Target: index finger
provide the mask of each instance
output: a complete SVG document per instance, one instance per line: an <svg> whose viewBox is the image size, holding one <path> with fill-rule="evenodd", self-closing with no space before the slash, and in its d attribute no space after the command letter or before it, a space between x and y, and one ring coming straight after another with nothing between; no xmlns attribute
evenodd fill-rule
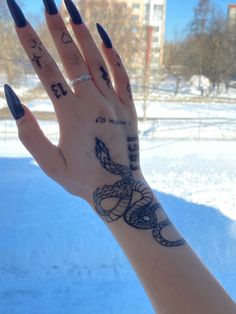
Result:
<svg viewBox="0 0 236 314"><path fill-rule="evenodd" d="M7 0L7 3L16 25L15 26L18 37L24 49L36 72L45 89L53 103L56 113L59 113L62 109L63 113L67 110L66 106L58 106L57 103L63 103L66 96L70 96L74 95L70 87L67 83L65 79L59 69L56 63L49 53L32 27L25 19L23 13L20 8L14 0Z"/></svg>

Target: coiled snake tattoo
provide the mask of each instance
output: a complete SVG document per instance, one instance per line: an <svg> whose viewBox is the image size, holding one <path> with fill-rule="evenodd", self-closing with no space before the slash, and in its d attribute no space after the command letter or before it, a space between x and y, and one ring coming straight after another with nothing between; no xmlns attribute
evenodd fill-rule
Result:
<svg viewBox="0 0 236 314"><path fill-rule="evenodd" d="M127 224L137 229L146 230L151 229L154 239L163 246L170 247L175 247L183 245L186 242L182 239L173 241L166 239L162 234L163 229L171 225L169 218L159 222L156 213L156 211L161 209L161 205L157 202L153 203L153 195L151 190L143 182L135 180L129 167L124 165L119 164L113 161L110 156L109 151L105 144L100 139L96 138L95 150L96 156L104 169L113 174L121 177L121 179L112 185L104 185L97 188L93 195L94 202L96 211L102 216L104 220L110 223L120 219L122 216ZM108 209L103 209L102 202L107 199L118 199L116 205ZM138 193L141 197L132 203L133 193Z"/></svg>

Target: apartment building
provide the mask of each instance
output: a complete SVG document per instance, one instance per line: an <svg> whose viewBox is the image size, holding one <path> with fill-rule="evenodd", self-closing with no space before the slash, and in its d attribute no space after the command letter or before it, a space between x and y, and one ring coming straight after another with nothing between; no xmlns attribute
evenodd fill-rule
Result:
<svg viewBox="0 0 236 314"><path fill-rule="evenodd" d="M161 66L163 59L163 51L165 28L166 2L166 0L130 0L126 2L129 3L133 10L133 18L138 19L146 26L147 32L147 43L149 52L151 52L150 61L154 58L154 60Z"/></svg>
<svg viewBox="0 0 236 314"><path fill-rule="evenodd" d="M231 32L235 34L236 32L236 4L230 4L232 5L228 5L228 27Z"/></svg>

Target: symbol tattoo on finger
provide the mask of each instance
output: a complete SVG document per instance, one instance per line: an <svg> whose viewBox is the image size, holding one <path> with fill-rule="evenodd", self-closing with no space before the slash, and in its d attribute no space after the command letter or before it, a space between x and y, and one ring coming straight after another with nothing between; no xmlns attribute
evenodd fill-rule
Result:
<svg viewBox="0 0 236 314"><path fill-rule="evenodd" d="M37 63L35 64L40 68L42 68L42 66L40 62L40 60L42 57L43 56L38 56L33 53L33 59L31 60L33 63Z"/></svg>
<svg viewBox="0 0 236 314"><path fill-rule="evenodd" d="M119 67L121 67L121 63L118 61L117 60L116 65Z"/></svg>
<svg viewBox="0 0 236 314"><path fill-rule="evenodd" d="M117 53L116 55L117 59L118 59L116 63L117 66L120 67L121 67L120 57Z"/></svg>
<svg viewBox="0 0 236 314"><path fill-rule="evenodd" d="M51 88L55 95L57 99L61 98L62 96L66 96L67 94L67 92L63 87L61 83L56 83L58 84L53 84L51 87Z"/></svg>
<svg viewBox="0 0 236 314"><path fill-rule="evenodd" d="M63 32L61 37L61 41L64 45L65 44L73 43L73 41L72 37L68 34L64 32Z"/></svg>
<svg viewBox="0 0 236 314"><path fill-rule="evenodd" d="M39 51L43 51L43 46L42 42L35 40L37 39L33 39L29 42L31 42L31 46L29 46L33 49L38 49Z"/></svg>
<svg viewBox="0 0 236 314"><path fill-rule="evenodd" d="M132 100L132 93L130 83L128 83L127 86L127 90L129 98Z"/></svg>
<svg viewBox="0 0 236 314"><path fill-rule="evenodd" d="M101 70L103 80L106 81L108 88L110 88L110 80L108 74L102 65L101 67L100 65L100 72Z"/></svg>

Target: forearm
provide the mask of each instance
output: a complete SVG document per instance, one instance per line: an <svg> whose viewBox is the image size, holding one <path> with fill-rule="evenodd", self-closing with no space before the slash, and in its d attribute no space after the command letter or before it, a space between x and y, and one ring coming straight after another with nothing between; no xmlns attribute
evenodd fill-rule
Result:
<svg viewBox="0 0 236 314"><path fill-rule="evenodd" d="M156 311L161 314L190 314L194 313L199 314L222 314L235 313L235 305L223 289L191 249L187 243L181 243L181 237L173 225L169 225L161 230L161 237L156 235L154 231L155 227L144 229L134 227L127 223L127 218L124 216L117 220L108 224L108 226L127 256L137 273L151 300ZM155 212L157 219L156 231L158 228L158 223L167 219L163 210L159 207ZM152 204L160 204L154 196Z"/></svg>

